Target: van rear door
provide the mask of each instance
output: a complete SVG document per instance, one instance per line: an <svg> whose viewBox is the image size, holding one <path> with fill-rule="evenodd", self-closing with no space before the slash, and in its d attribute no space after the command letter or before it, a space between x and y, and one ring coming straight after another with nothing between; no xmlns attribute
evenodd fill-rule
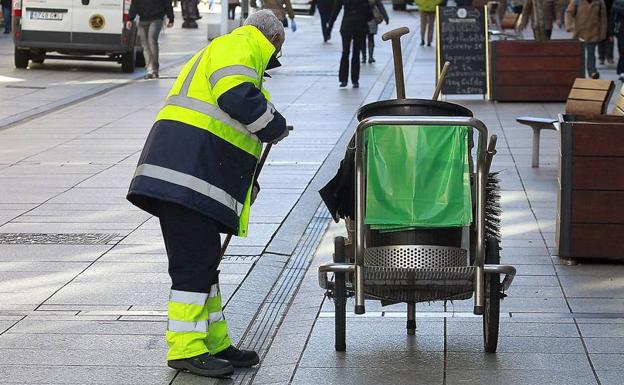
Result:
<svg viewBox="0 0 624 385"><path fill-rule="evenodd" d="M70 43L71 37L73 18L72 4L74 0L23 0L21 26L23 40L53 43Z"/></svg>
<svg viewBox="0 0 624 385"><path fill-rule="evenodd" d="M124 0L71 0L73 3L73 43L84 44L121 45L121 36L124 28L123 15Z"/></svg>

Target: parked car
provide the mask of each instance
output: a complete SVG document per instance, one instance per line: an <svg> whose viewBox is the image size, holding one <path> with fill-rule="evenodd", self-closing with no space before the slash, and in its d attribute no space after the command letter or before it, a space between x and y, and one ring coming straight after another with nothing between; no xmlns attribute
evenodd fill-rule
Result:
<svg viewBox="0 0 624 385"><path fill-rule="evenodd" d="M145 65L141 47L138 43L136 27L128 31L123 25L127 21L131 0L13 0L13 35L15 44L14 59L16 68L26 68L31 60L36 63L43 63L46 58L82 60L113 61L120 63L123 72L133 72L136 66L140 67Z"/></svg>
<svg viewBox="0 0 624 385"><path fill-rule="evenodd" d="M316 7L315 2L314 0L291 0L291 2L293 9L296 13L306 14L309 15L314 15Z"/></svg>

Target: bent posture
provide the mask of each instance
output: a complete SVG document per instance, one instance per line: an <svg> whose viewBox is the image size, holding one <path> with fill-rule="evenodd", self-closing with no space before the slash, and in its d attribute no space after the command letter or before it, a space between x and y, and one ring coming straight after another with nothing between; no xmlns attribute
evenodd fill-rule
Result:
<svg viewBox="0 0 624 385"><path fill-rule="evenodd" d="M271 11L261 11L251 15L242 27L212 41L210 45L199 52L184 66L175 83L149 134L128 193L128 199L135 205L159 218L169 262L169 272L172 282L168 306L168 327L166 338L169 348L167 359L169 367L207 376L228 376L234 368L256 365L260 361L256 352L236 349L228 336L226 321L222 313L222 302L218 282L220 254L220 232L246 236L253 188L252 183L254 171L264 142L277 142L288 135L285 119L275 109L262 85L264 71L279 65L276 58L285 39L282 24Z"/></svg>

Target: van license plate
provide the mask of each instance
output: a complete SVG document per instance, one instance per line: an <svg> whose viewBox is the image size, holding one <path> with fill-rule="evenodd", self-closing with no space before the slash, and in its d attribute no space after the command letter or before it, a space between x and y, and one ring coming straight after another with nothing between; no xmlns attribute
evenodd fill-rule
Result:
<svg viewBox="0 0 624 385"><path fill-rule="evenodd" d="M30 19L45 20L55 20L62 21L63 19L63 13L61 12L38 11L33 11L32 10Z"/></svg>

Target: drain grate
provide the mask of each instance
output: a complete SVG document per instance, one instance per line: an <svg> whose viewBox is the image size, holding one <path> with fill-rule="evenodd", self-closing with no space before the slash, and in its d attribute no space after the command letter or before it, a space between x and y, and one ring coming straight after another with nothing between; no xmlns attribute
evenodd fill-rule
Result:
<svg viewBox="0 0 624 385"><path fill-rule="evenodd" d="M223 262L228 263L238 263L245 264L252 263L259 259L260 255L225 255L222 259Z"/></svg>
<svg viewBox="0 0 624 385"><path fill-rule="evenodd" d="M0 244L14 244L18 245L39 244L55 244L78 245L102 245L115 243L120 239L120 235L116 233L0 233Z"/></svg>

